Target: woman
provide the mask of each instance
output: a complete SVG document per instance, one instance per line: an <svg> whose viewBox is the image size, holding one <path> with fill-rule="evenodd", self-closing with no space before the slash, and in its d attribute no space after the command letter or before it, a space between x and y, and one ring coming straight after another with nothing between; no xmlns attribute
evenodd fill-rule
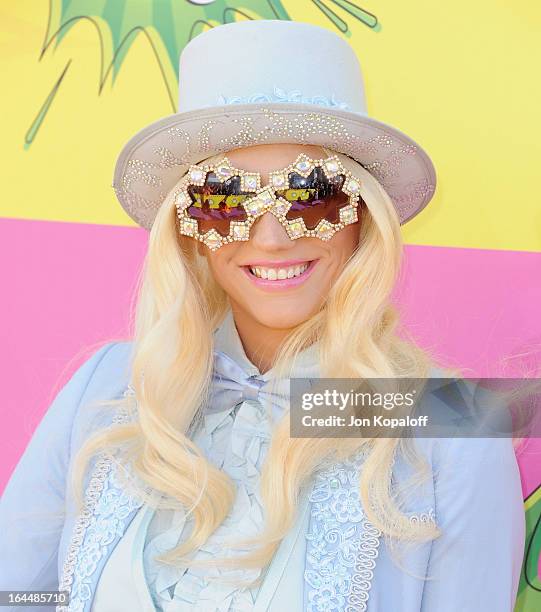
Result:
<svg viewBox="0 0 541 612"><path fill-rule="evenodd" d="M121 203L134 219L151 230L133 343L109 343L84 364L52 404L10 480L0 506L2 589L59 589L70 593L68 609L101 612L117 610L232 610L508 611L513 609L523 552L524 522L519 475L510 440L418 439L408 444L398 438L346 439L289 436L289 379L294 378L424 378L441 372L427 353L396 335L397 315L389 300L401 259L400 224L416 215L431 199L436 180L428 155L404 134L366 115L363 83L355 54L341 38L308 24L258 21L223 25L195 38L181 54L179 113L146 127L125 146L116 167L115 188Z"/></svg>

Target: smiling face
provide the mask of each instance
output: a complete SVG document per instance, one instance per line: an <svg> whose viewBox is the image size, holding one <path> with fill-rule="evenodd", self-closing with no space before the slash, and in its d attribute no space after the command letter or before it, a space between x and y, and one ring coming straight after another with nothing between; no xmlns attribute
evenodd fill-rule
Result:
<svg viewBox="0 0 541 612"><path fill-rule="evenodd" d="M334 234L328 242L310 236L291 240L282 225L272 213L266 211L252 226L249 240L229 243L214 251L199 243L199 252L205 256L216 281L229 296L235 318L238 324L242 320L251 327L284 330L290 329L304 322L319 311L329 291L358 244L359 222L347 226ZM269 172L285 168L303 153L314 159L327 158L325 152L318 146L287 144L257 145L227 152L228 158L234 167L261 173L262 186L267 185Z"/></svg>

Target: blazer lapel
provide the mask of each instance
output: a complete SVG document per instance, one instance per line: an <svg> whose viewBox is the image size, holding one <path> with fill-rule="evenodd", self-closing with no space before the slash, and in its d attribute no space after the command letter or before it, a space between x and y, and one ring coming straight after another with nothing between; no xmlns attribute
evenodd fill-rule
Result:
<svg viewBox="0 0 541 612"><path fill-rule="evenodd" d="M286 572L287 565L299 557L302 557L302 567L304 567L305 543L305 534L307 530L310 515L309 490L305 490L300 499L298 517L293 527L282 541L275 554L270 564L254 604L254 612L270 612L275 611L280 612L285 609L296 610L302 610L303 586L302 574L296 562L290 572ZM296 588L292 589L288 587L290 580L297 581ZM300 598L298 602L292 601L296 597Z"/></svg>
<svg viewBox="0 0 541 612"><path fill-rule="evenodd" d="M91 607L97 584L105 563L143 503L136 495L131 495L126 492L118 478L117 468L110 456L101 455L94 464L86 490L83 510L76 518L72 526L71 537L64 560L59 582L59 590L69 592L69 603L64 606L57 606L57 612L89 612ZM114 423L126 422L128 418L124 413L118 413L114 419Z"/></svg>

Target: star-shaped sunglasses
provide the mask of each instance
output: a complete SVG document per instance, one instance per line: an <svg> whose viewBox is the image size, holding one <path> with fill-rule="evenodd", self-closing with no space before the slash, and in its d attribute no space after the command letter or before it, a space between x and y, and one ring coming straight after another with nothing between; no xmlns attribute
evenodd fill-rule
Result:
<svg viewBox="0 0 541 612"><path fill-rule="evenodd" d="M269 185L261 188L261 175L233 167L226 156L216 164L191 166L174 195L181 234L197 239L213 251L230 242L249 240L251 227L260 215L271 212L285 228L290 238L313 237L326 241L345 226L358 222L361 182L343 167L336 156L315 160L301 153L293 163L281 170L269 172Z"/></svg>

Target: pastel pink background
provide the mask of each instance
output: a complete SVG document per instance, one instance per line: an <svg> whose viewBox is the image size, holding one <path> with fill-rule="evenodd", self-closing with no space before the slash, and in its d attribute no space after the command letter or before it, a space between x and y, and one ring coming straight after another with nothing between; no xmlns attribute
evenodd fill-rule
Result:
<svg viewBox="0 0 541 612"><path fill-rule="evenodd" d="M0 304L2 394L0 421L3 425L0 470L0 492L4 486L41 417L56 394L78 366L106 341L128 338L130 305L147 244L147 233L141 229L89 224L0 219L0 261L3 286ZM405 326L421 345L429 348L445 364L471 368L471 376L520 376L525 366L539 360L541 352L541 253L416 246L407 246L401 280L394 295L401 308ZM541 482L541 440L530 440L518 454L525 498Z"/></svg>

